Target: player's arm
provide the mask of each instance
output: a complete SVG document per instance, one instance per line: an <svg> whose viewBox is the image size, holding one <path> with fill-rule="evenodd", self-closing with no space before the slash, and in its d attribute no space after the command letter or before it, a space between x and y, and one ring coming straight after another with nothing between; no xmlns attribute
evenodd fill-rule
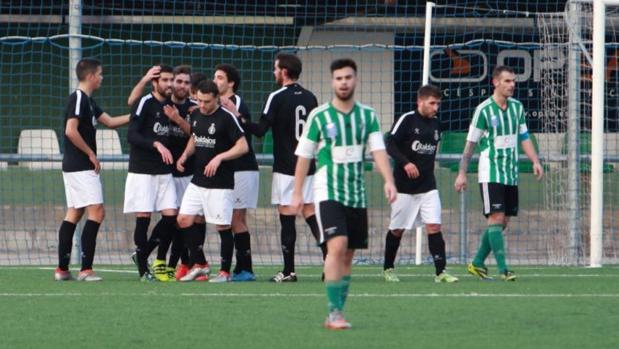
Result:
<svg viewBox="0 0 619 349"><path fill-rule="evenodd" d="M263 137L267 132L273 123L277 110L279 104L277 96L272 93L267 100L261 116L259 122L255 123L248 119L242 116L239 119L242 124L244 129L248 132L258 137Z"/></svg>
<svg viewBox="0 0 619 349"><path fill-rule="evenodd" d="M71 142L71 143L88 156L89 160L94 166L94 171L99 174L100 168L100 164L97 158L95 153L84 140L78 131L79 121L78 117L68 118L65 129L65 135Z"/></svg>
<svg viewBox="0 0 619 349"><path fill-rule="evenodd" d="M184 166L187 159L194 154L195 150L195 140L193 136L191 136L188 141L184 151L183 152L177 161L176 167L179 172L183 172L185 171L185 167Z"/></svg>
<svg viewBox="0 0 619 349"><path fill-rule="evenodd" d="M297 158L294 177L295 177L291 204L290 205L295 212L300 213L303 207L304 202L303 197L303 189L304 183L310 168L311 162L314 158L318 148L318 144L322 137L320 128L314 113L311 112L308 117L306 125L303 130L302 134L295 150L295 154Z"/></svg>
<svg viewBox="0 0 619 349"><path fill-rule="evenodd" d="M189 124L185 119L181 117L177 108L173 105L165 105L163 108L164 112L168 119L178 125L181 129L186 135L191 135L191 128Z"/></svg>
<svg viewBox="0 0 619 349"><path fill-rule="evenodd" d="M156 142L154 138L143 135L141 131L144 117L140 115L142 111L142 107L137 106L138 111L132 113L129 124L127 135L127 139L130 144L144 149L151 149L155 147L155 143L160 143Z"/></svg>
<svg viewBox="0 0 619 349"><path fill-rule="evenodd" d="M521 110L519 121L519 133L518 138L521 143L523 150L527 156L533 163L533 171L535 176L539 181L543 176L544 172L543 167L540 162L539 158L532 142L529 136L528 129L525 121L523 108Z"/></svg>
<svg viewBox="0 0 619 349"><path fill-rule="evenodd" d="M401 116L394 124L391 130L387 135L386 142L386 149L388 154L396 161L396 165L403 168L409 178L417 178L419 174L418 168L408 159L400 149L400 141L403 136L404 131L402 131L408 127L402 125L405 121L406 116Z"/></svg>
<svg viewBox="0 0 619 349"><path fill-rule="evenodd" d="M387 153L385 149L385 145L376 116L372 113L371 121L369 127L369 131L367 143L368 148L375 162L376 166L384 181L384 193L389 203L393 203L395 201L397 194L397 190L395 186L392 171Z"/></svg>
<svg viewBox="0 0 619 349"><path fill-rule="evenodd" d="M454 186L456 191L463 192L467 186L467 178L466 174L468 170L468 167L474 153L475 147L483 135L488 126L486 115L481 112L481 108L479 105L474 113L468 133L462 156L459 165L459 169Z"/></svg>
<svg viewBox="0 0 619 349"><path fill-rule="evenodd" d="M158 77L160 72L160 66L152 66L142 78L134 87L129 95L127 103L129 106L133 106L135 102L137 102L143 94L145 88L151 80Z"/></svg>
<svg viewBox="0 0 619 349"><path fill-rule="evenodd" d="M101 114L97 120L103 124L107 127L111 129L114 129L125 125L129 123L131 115L132 114L127 114L113 117L108 114L104 112L104 113Z"/></svg>
<svg viewBox="0 0 619 349"><path fill-rule="evenodd" d="M241 137L237 139L233 147L228 150L217 155L212 159L208 163L204 170L204 174L208 177L214 176L218 168L222 161L227 161L232 160L238 158L249 151L249 147L245 137L241 133Z"/></svg>

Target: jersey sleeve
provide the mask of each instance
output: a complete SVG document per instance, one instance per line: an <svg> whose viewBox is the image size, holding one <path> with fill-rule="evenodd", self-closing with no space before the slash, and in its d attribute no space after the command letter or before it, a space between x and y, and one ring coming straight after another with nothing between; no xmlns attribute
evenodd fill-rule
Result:
<svg viewBox="0 0 619 349"><path fill-rule="evenodd" d="M133 105L127 135L127 139L130 144L146 149L151 149L154 143L154 139L149 137L144 136L141 131L144 118L142 114L147 105L147 101L144 97L137 102Z"/></svg>
<svg viewBox="0 0 619 349"><path fill-rule="evenodd" d="M525 140L529 139L528 127L527 126L526 122L524 108L520 103L519 108L518 117L519 123L518 127L519 129L518 138L521 142Z"/></svg>
<svg viewBox="0 0 619 349"><path fill-rule="evenodd" d="M91 99L91 100L93 107L94 116L97 120L103 113L103 110L99 107L95 101Z"/></svg>
<svg viewBox="0 0 619 349"><path fill-rule="evenodd" d="M381 132L380 127L378 120L374 111L370 112L370 121L368 125L367 124L368 130L368 138L367 142L370 153L377 150L384 150L385 146L383 136Z"/></svg>
<svg viewBox="0 0 619 349"><path fill-rule="evenodd" d="M67 105L67 118L79 118L81 113L81 107L83 96L81 92L82 91L77 90L76 93L72 94L69 98Z"/></svg>
<svg viewBox="0 0 619 349"><path fill-rule="evenodd" d="M279 103L280 105L279 99L277 94L273 93L269 95L269 96L266 102L263 110L261 119L263 119L270 125L274 123L275 117L279 108Z"/></svg>
<svg viewBox="0 0 619 349"><path fill-rule="evenodd" d="M478 143L484 133L488 128L487 114L484 109L480 106L478 106L475 111L469 129L467 136L467 141Z"/></svg>
<svg viewBox="0 0 619 349"><path fill-rule="evenodd" d="M232 114L228 112L226 112L229 117L227 123L227 129L228 137L234 142L238 141L239 138L244 137L244 132L236 117Z"/></svg>
<svg viewBox="0 0 619 349"><path fill-rule="evenodd" d="M310 159L314 158L318 147L318 144L321 138L321 126L319 122L319 118L316 117L316 113L312 112L309 116L307 122L297 146L295 151L295 155L306 158Z"/></svg>
<svg viewBox="0 0 619 349"><path fill-rule="evenodd" d="M397 142L403 141L406 135L406 130L410 129L407 127L409 114L405 114L396 120L395 120L389 133L389 137Z"/></svg>

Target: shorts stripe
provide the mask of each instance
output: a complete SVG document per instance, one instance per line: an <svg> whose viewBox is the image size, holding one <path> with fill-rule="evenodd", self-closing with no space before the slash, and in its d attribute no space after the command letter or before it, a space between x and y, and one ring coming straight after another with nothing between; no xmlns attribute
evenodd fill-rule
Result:
<svg viewBox="0 0 619 349"><path fill-rule="evenodd" d="M483 184L482 182L482 191L484 210L484 214L489 214L490 212L490 202L488 188L488 183L484 182Z"/></svg>

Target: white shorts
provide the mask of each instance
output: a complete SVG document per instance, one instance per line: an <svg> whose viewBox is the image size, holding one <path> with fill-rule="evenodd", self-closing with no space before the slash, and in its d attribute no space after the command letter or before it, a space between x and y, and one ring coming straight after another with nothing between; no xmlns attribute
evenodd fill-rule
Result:
<svg viewBox="0 0 619 349"><path fill-rule="evenodd" d="M273 173L272 180L272 187L271 204L278 205L287 206L291 204L293 190L294 188L294 176L287 175L279 173ZM313 175L311 176L307 176L304 182L303 189L303 193L304 203L313 203L313 192L312 187L313 179Z"/></svg>
<svg viewBox="0 0 619 349"><path fill-rule="evenodd" d="M176 209L176 192L173 179L172 174L151 175L147 174L128 173L125 186L124 207L123 213L146 212L157 212L166 209Z"/></svg>
<svg viewBox="0 0 619 349"><path fill-rule="evenodd" d="M233 200L233 190L229 189L214 189L202 188L190 182L184 194L179 213L185 215L204 215L207 223L219 225L230 225L232 220Z"/></svg>
<svg viewBox="0 0 619 349"><path fill-rule="evenodd" d="M391 205L391 215L389 229L411 229L422 226L424 224L441 224L441 204L438 190L435 189L425 193L417 194L412 194L398 193L396 199Z"/></svg>
<svg viewBox="0 0 619 349"><path fill-rule="evenodd" d="M259 171L239 171L234 173L234 179L235 183L233 193L233 209L245 209L250 208L254 209L257 207L259 190Z"/></svg>
<svg viewBox="0 0 619 349"><path fill-rule="evenodd" d="M93 170L85 170L87 171L69 172L63 172L63 179L67 204L67 207L72 208L81 208L97 204L103 204L103 199L102 186L99 174L98 174Z"/></svg>
<svg viewBox="0 0 619 349"><path fill-rule="evenodd" d="M187 187L190 183L192 179L192 175L188 176L178 177L173 177L176 195L176 208L180 207L184 193Z"/></svg>

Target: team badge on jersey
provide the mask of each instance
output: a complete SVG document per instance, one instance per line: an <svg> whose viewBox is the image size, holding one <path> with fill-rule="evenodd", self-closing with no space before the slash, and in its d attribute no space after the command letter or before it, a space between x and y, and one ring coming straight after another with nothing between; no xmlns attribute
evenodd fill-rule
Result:
<svg viewBox="0 0 619 349"><path fill-rule="evenodd" d="M490 122L492 127L497 127L499 123L498 117L495 115L491 115L491 117Z"/></svg>
<svg viewBox="0 0 619 349"><path fill-rule="evenodd" d="M333 139L337 137L338 133L337 126L333 123L328 123L326 126L326 133L327 137Z"/></svg>
<svg viewBox="0 0 619 349"><path fill-rule="evenodd" d="M434 139L435 141L439 141L440 137L439 136L438 130L434 130Z"/></svg>
<svg viewBox="0 0 619 349"><path fill-rule="evenodd" d="M92 125L94 128L97 124L97 121L94 115L92 117Z"/></svg>
<svg viewBox="0 0 619 349"><path fill-rule="evenodd" d="M212 135L216 132L216 129L214 123L211 123L210 127L208 129L208 133Z"/></svg>

